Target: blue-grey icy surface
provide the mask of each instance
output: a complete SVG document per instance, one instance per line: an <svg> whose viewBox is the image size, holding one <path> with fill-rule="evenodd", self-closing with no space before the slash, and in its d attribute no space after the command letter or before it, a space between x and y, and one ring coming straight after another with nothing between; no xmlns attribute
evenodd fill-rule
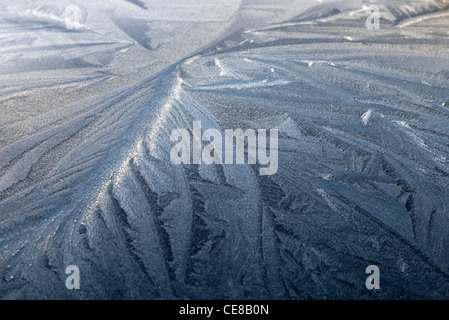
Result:
<svg viewBox="0 0 449 320"><path fill-rule="evenodd" d="M0 1L0 299L414 299L443 299L449 297L449 4L446 0L375 1L235 0L76 0ZM193 121L201 121L204 128L279 129L279 170L274 176L260 176L256 165L174 165L170 160L170 132L176 128L191 129ZM381 273L381 289L375 292L365 289L365 267L377 264ZM80 290L68 290L65 285L68 265L77 265L81 273ZM381 12L380 29L366 29L369 4L377 4Z"/></svg>

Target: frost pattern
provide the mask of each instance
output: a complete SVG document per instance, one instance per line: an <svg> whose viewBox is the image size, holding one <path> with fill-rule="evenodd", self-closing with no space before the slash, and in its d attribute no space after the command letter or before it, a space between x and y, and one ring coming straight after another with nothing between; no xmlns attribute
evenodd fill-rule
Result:
<svg viewBox="0 0 449 320"><path fill-rule="evenodd" d="M379 30L366 30L361 1L332 2L278 1L275 7L268 1L185 1L182 7L175 1L116 1L114 5L61 1L54 5L41 1L18 1L1 9L0 66L0 298L92 299L180 298L201 299L297 299L446 298L449 290L449 171L447 156L449 149L449 70L447 1L385 1L381 11L386 14ZM191 129L192 121L201 121L205 128L277 128L279 132L279 170L275 176L259 176L255 165L173 165L170 161L170 131L176 128ZM380 265L382 290L374 295L364 287L366 265ZM81 290L74 292L64 288L66 266L77 265L81 273Z"/></svg>

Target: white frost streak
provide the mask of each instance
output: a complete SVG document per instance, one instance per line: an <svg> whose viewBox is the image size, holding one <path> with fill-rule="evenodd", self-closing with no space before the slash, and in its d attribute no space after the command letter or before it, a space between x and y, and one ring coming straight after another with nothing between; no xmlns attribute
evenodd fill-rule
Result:
<svg viewBox="0 0 449 320"><path fill-rule="evenodd" d="M369 110L362 115L362 120L364 125L367 125L372 115L372 110Z"/></svg>
<svg viewBox="0 0 449 320"><path fill-rule="evenodd" d="M149 135L149 148L153 155L154 155L157 144L157 139L158 133L160 129L166 122L167 117L170 113L175 102L179 100L181 96L182 86L184 81L181 76L179 70L177 70L175 82L172 89L172 93L167 100L158 113L157 117L151 125L151 129Z"/></svg>

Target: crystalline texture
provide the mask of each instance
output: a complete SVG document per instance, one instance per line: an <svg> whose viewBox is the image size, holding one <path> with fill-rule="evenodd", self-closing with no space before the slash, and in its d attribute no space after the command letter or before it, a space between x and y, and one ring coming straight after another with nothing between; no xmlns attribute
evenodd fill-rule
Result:
<svg viewBox="0 0 449 320"><path fill-rule="evenodd" d="M448 1L376 1L382 16L379 30L368 30L365 25L367 1L192 1L69 1L19 1L0 5L0 297L4 299L136 299L140 298L201 299L405 299L446 299L449 288L449 169L447 160L449 131L449 37ZM223 133L227 128L279 129L279 169L274 176L260 176L256 165L173 165L170 160L170 132L177 128L191 129L194 120ZM365 288L365 268L372 263L380 267L382 290L375 294ZM82 276L80 291L65 289L65 267L77 264Z"/></svg>

